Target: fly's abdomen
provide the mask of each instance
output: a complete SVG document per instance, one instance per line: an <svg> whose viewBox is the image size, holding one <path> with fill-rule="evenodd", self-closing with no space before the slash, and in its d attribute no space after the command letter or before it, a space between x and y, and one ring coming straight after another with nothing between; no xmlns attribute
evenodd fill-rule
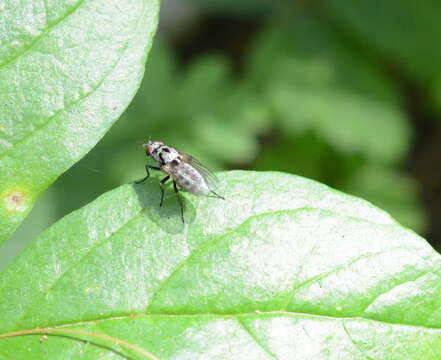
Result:
<svg viewBox="0 0 441 360"><path fill-rule="evenodd" d="M210 189L202 175L194 168L190 165L186 163L181 163L173 169L172 176L175 181L179 187L186 191L196 195L207 195L210 191Z"/></svg>

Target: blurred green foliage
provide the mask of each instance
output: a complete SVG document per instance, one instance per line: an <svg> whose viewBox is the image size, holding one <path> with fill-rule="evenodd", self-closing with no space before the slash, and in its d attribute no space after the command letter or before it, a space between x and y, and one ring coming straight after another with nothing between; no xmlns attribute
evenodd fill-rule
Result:
<svg viewBox="0 0 441 360"><path fill-rule="evenodd" d="M214 168L220 168L225 164L241 164L250 162L255 158L258 146L256 135L264 131L268 117L265 105L259 103L257 97L245 84L232 79L230 66L224 56L201 56L184 69L178 69L176 65L176 57L169 48L157 44L151 55L148 74L132 105L121 120L130 126L136 126L141 134L146 134L140 139L147 142L147 135L171 144L179 144L180 148L196 156ZM132 157L128 154L127 162Z"/></svg>
<svg viewBox="0 0 441 360"><path fill-rule="evenodd" d="M363 0L350 1L338 0L325 0L319 3L324 13L341 26L366 47L373 49L383 61L397 67L396 72L403 72L402 76L418 83L428 94L428 103L441 110L441 46L441 23L440 19L441 9L441 2L437 0L426 0L422 1L408 0L390 0L386 1L378 0L369 1Z"/></svg>
<svg viewBox="0 0 441 360"><path fill-rule="evenodd" d="M272 168L304 175L326 183L336 188L367 199L390 212L402 223L418 231L423 231L425 224L424 212L418 201L418 185L403 172L401 167L410 147L411 130L398 87L368 54L344 41L332 27L304 13L300 13L286 25L269 25L258 38L249 57L249 77L271 111L273 127L282 135L266 146L262 156L256 160L254 167L261 170Z"/></svg>
<svg viewBox="0 0 441 360"><path fill-rule="evenodd" d="M399 161L407 151L409 143L409 126L400 105L400 97L393 85L363 54L352 49L332 33L332 29L306 16L296 16L288 26L273 25L263 32L250 56L249 68L253 82L264 92L265 101L273 110L278 126L285 132L296 136L311 130L338 151L348 155L356 153L374 161L385 163L393 163Z"/></svg>
<svg viewBox="0 0 441 360"><path fill-rule="evenodd" d="M186 3L201 7L200 18L216 15L254 18L257 29L241 48L239 68L221 48L216 54L198 52L183 62L172 38L160 32L148 61L148 69L141 87L130 107L98 146L59 180L53 189L52 205L58 217L83 205L108 189L143 176L146 159L140 144L150 139L159 139L195 156L214 169L244 168L262 170L281 170L313 178L341 190L367 199L392 214L397 220L419 232L424 232L427 222L425 212L419 199L420 186L405 170L414 135L403 93L403 82L415 81L428 95L427 107L441 108L441 53L438 44L441 37L441 3L434 0L419 2L411 0L374 1L358 0L349 3L341 0L328 0L305 3L254 1L187 0ZM225 42L235 42L235 38L227 36Z"/></svg>

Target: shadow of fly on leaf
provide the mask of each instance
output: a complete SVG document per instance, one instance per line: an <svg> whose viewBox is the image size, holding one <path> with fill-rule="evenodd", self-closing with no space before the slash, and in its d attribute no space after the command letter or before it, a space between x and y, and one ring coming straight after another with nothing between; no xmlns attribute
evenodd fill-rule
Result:
<svg viewBox="0 0 441 360"><path fill-rule="evenodd" d="M185 223L184 214L184 207L183 200L179 193L182 190L198 196L204 196L213 197L225 200L223 196L217 194L214 190L219 182L216 176L211 171L192 156L181 152L172 147L166 145L162 142L158 141L150 142L143 144L147 156L153 158L156 162L158 166L146 165L145 167L147 175L134 183L139 184L144 183L150 176L150 170L161 171L167 174L159 183L161 192L160 207L162 207L164 200L164 185L171 179L173 183L173 189L176 194L180 209L182 223Z"/></svg>

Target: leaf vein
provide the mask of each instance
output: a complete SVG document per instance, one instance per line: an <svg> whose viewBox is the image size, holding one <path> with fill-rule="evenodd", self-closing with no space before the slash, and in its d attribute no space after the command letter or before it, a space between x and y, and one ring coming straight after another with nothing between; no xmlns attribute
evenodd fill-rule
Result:
<svg viewBox="0 0 441 360"><path fill-rule="evenodd" d="M189 263L192 257L210 248L218 242L236 232L245 224L252 219L262 216L264 216L275 213L283 213L287 212L289 213L301 211L305 208L297 208L299 209L294 209L275 211L271 211L264 213L252 215L247 218L234 228L225 233L221 235L213 235L213 239L209 240L199 247L195 249L179 263L176 267L170 274L159 286L157 290L147 306L144 312L146 313L150 312L155 299L156 299L161 292L163 292L170 280L175 277L184 266Z"/></svg>
<svg viewBox="0 0 441 360"><path fill-rule="evenodd" d="M113 233L109 237L97 242L84 254L76 261L71 264L63 273L61 276L56 279L53 283L42 295L48 295L65 276L72 271L78 266L80 265L82 261L94 251L98 248L106 244L114 236L125 228L129 224L136 219L142 214L142 210L125 223ZM34 305L41 300L38 298L28 306L27 305L28 311L24 311L22 316L15 322L19 323L23 318L25 318L28 312L32 310Z"/></svg>
<svg viewBox="0 0 441 360"><path fill-rule="evenodd" d="M120 316L113 316L98 319L77 321L69 323L56 324L48 325L48 328L55 328L74 327L92 325L102 322L111 321L156 318L176 318L180 319L185 318L199 318L210 317L230 319L235 319L239 317L265 316L283 316L294 317L299 316L304 318L306 317L314 319L324 319L341 322L352 320L389 325L402 326L408 328L413 328L441 333L441 328L431 327L423 325L405 324L390 322L384 320L374 319L369 319L358 317L337 317L313 314L282 311L272 311L266 312L262 311L258 313L255 312L226 314L214 313L184 314L169 314L165 313L149 314L134 314L132 313ZM21 331L28 331L25 329L21 329ZM0 335L4 335L6 333L0 333Z"/></svg>
<svg viewBox="0 0 441 360"><path fill-rule="evenodd" d="M274 355L270 349L265 345L259 339L255 334L243 321L240 317L236 317L237 322L240 326L250 337L264 352L272 358L275 359L279 359L278 357Z"/></svg>
<svg viewBox="0 0 441 360"><path fill-rule="evenodd" d="M289 299L284 309L287 311L292 300L296 293L302 288L310 284L323 279L341 270L345 270L358 262L358 261L382 255L388 252L392 252L401 249L409 249L403 246L399 246L390 249L378 252L368 254L364 254L352 260L348 263L338 266L326 272L312 277L302 282L294 287L288 299Z"/></svg>
<svg viewBox="0 0 441 360"><path fill-rule="evenodd" d="M368 356L359 346L355 341L350 334L349 330L348 330L344 321L342 323L342 327L344 331L348 338L355 348L365 359L370 360L374 360L374 359Z"/></svg>
<svg viewBox="0 0 441 360"><path fill-rule="evenodd" d="M418 274L415 278L408 280L403 281L393 285L391 288L386 291L380 293L373 297L365 307L361 314L363 316L365 315L368 308L380 297L392 291L398 287L407 283L410 283L415 281L422 277L434 272L430 271L428 271Z"/></svg>

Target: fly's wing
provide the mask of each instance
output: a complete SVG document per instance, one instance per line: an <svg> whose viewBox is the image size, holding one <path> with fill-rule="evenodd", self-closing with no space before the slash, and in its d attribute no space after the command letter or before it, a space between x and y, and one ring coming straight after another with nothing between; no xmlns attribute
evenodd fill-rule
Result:
<svg viewBox="0 0 441 360"><path fill-rule="evenodd" d="M192 156L185 153L180 153L181 157L182 157L183 161L190 165L198 171L203 177L209 186L211 190L216 189L218 184L219 184L219 181L215 174L199 161L195 158Z"/></svg>

